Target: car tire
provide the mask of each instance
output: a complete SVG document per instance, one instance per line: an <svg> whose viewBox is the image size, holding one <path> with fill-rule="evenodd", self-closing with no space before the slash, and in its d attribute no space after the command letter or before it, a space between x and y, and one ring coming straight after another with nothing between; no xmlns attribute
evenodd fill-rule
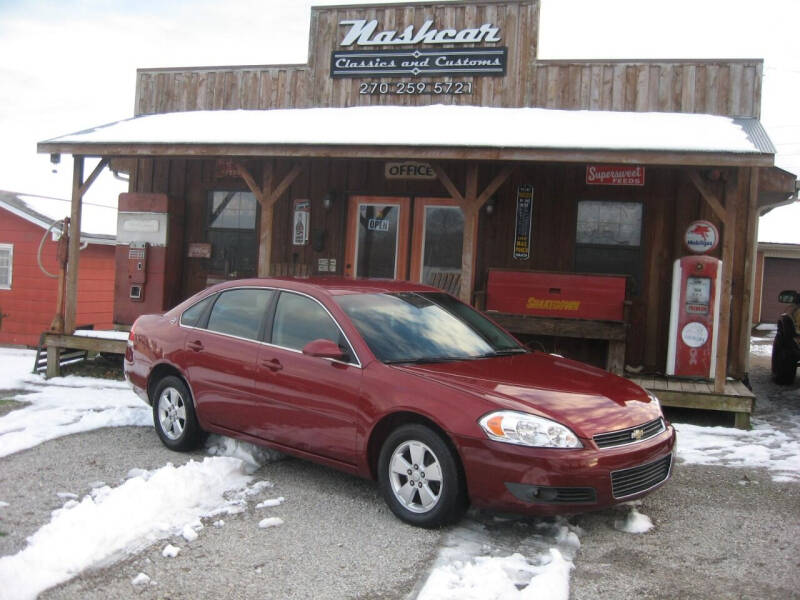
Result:
<svg viewBox="0 0 800 600"><path fill-rule="evenodd" d="M172 450L181 451L187 451L197 448L204 439L205 434L200 427L196 418L193 401L189 390L184 381L175 376L167 376L159 381L155 388L152 400L153 414L155 429L163 444Z"/></svg>
<svg viewBox="0 0 800 600"><path fill-rule="evenodd" d="M410 524L422 527L433 528L455 521L462 515L466 505L465 483L457 456L440 435L428 427L418 424L409 424L397 428L387 437L381 449L378 466L378 479L381 491L388 506L397 517Z"/></svg>
<svg viewBox="0 0 800 600"><path fill-rule="evenodd" d="M773 376L775 382L782 385L789 385L793 383L796 376L797 362L791 351L787 346L781 331L777 332L773 342L771 362L771 368Z"/></svg>

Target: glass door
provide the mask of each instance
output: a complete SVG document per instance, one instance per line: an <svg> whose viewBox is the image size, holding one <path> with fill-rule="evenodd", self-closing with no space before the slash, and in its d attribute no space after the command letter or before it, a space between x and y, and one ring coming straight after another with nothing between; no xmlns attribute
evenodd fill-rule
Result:
<svg viewBox="0 0 800 600"><path fill-rule="evenodd" d="M415 213L415 220L413 237L412 270L411 276L414 281L440 288L457 295L460 284L462 264L464 221L463 211L454 200L443 198L417 198L414 203Z"/></svg>
<svg viewBox="0 0 800 600"><path fill-rule="evenodd" d="M360 278L376 278L407 279L407 260L409 240L409 199L397 197L376 197L354 196L349 199L347 247L347 256L344 272L345 276Z"/></svg>

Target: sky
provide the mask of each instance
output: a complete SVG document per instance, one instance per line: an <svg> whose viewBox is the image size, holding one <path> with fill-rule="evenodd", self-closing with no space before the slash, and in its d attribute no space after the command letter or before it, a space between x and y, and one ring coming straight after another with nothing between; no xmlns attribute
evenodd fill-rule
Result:
<svg viewBox="0 0 800 600"><path fill-rule="evenodd" d="M133 3L120 0L0 0L0 189L23 193L68 198L71 192L72 157L64 156L55 174L47 156L36 154L36 142L133 116L136 68L217 65L306 63L311 5L367 3L362 0L143 0ZM675 0L669 4L626 0L541 0L540 59L688 58L765 58L761 118L778 150L777 165L800 174L800 114L795 108L800 97L800 56L796 44L800 5L796 0L764 0L756 5L752 0ZM115 206L117 194L126 187L106 172L86 195L86 202Z"/></svg>

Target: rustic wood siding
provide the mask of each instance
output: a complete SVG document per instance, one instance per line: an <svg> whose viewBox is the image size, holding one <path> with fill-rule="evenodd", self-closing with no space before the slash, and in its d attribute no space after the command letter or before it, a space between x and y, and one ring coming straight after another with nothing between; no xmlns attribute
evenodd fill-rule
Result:
<svg viewBox="0 0 800 600"><path fill-rule="evenodd" d="M524 106L569 109L703 113L744 117L759 117L763 61L758 60L538 61L537 57L539 4L537 0L500 2L471 2L449 5L418 4L371 7L312 7L308 65L282 65L190 68L182 69L140 69L137 74L135 113L139 115L193 110L331 107L377 104L421 105L435 103L515 107ZM456 28L490 22L501 28L502 46L508 46L507 76L463 76L439 78L435 81L470 81L474 87L472 95L359 95L361 81L398 81L410 78L372 79L330 78L330 57L344 31L338 22L354 18L378 19L381 30L413 23L417 30L427 18L434 18L436 28Z"/></svg>
<svg viewBox="0 0 800 600"><path fill-rule="evenodd" d="M585 185L585 165L520 164L511 178L497 190L494 214L480 213L475 290L485 289L488 268L574 272L577 204L580 200L642 201L644 217L641 252L642 276L637 294L632 296L631 325L627 343L628 364L644 364L650 371L663 371L666 359L673 261L686 253L681 241L686 228L693 220L708 219L725 233L720 222L691 183L683 167L648 167L645 187L591 186ZM319 258L334 258L337 262L337 274L342 274L346 262L345 245L348 195L373 195L423 197L448 197L444 187L437 181L386 180L383 161L330 159L297 160L304 170L276 204L272 234L272 262L305 265L310 273L316 275ZM184 241L177 250L185 257L188 243L205 241L205 208L208 191L215 189L247 189L241 178L214 179L215 160L160 160L140 160L134 178L137 191L163 192L186 199ZM531 257L527 260L513 259L516 188L523 183L534 186ZM742 292L748 285L744 264L748 246L744 233L752 216L744 210L737 211L732 314L738 315L747 310ZM291 239L292 204L295 199L311 200L311 232L326 232L322 251L316 251L312 245L294 246ZM719 178L707 184L725 205L745 202L749 183L749 170L725 169ZM175 302L206 287L204 259L183 260L182 290ZM483 189L502 168L503 163L480 163L478 188ZM443 166L458 188L466 186L466 163L454 162ZM280 180L297 163L289 159L272 161L275 178ZM745 367L736 351L730 355L730 373L741 377ZM337 197L330 211L322 208L322 197L331 190ZM262 161L252 161L247 165L257 180L261 179ZM732 319L731 340L736 340L741 335L739 319ZM720 248L713 253L719 258Z"/></svg>
<svg viewBox="0 0 800 600"><path fill-rule="evenodd" d="M11 290L0 290L0 312L5 314L0 327L0 344L37 346L41 332L48 330L56 311L57 289L57 279L46 277L38 267L37 258L38 246L44 232L42 228L0 208L0 243L13 244L13 275ZM78 286L77 325L93 324L96 329L110 329L112 325L112 315L114 280L114 246L91 244L82 251ZM56 244L48 237L42 251L42 261L46 269L52 273L57 273Z"/></svg>

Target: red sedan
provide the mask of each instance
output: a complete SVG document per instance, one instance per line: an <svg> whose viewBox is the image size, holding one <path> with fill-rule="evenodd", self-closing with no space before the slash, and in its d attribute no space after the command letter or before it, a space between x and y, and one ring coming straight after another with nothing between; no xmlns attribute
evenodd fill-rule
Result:
<svg viewBox="0 0 800 600"><path fill-rule="evenodd" d="M676 432L664 419L657 399L630 381L562 357L531 351L480 313L437 289L405 282L332 279L303 280L257 279L228 282L209 288L162 315L146 315L137 319L131 331L125 362L126 379L153 408L155 429L166 447L183 451L199 445L205 432L213 432L268 446L377 481L390 508L400 518L415 525L434 526L457 519L467 505L539 515L583 512L638 498L664 483L671 473Z"/></svg>

